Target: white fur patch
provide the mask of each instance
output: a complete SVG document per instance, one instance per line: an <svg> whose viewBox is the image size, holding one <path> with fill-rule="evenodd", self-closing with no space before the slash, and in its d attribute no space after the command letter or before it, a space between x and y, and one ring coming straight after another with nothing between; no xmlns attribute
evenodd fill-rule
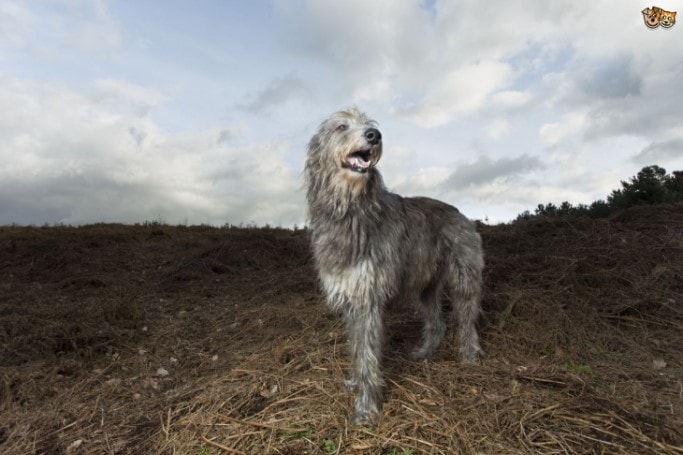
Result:
<svg viewBox="0 0 683 455"><path fill-rule="evenodd" d="M354 266L345 268L340 273L329 273L323 272L321 275L323 286L327 296L329 305L337 310L341 310L348 305L353 305L357 307L362 307L370 304L376 284L375 268L372 262L368 260L363 260Z"/></svg>

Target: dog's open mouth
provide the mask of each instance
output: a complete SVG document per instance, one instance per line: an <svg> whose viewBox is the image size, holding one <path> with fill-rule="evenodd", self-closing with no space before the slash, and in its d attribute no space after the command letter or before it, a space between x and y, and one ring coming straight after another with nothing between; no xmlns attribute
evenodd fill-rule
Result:
<svg viewBox="0 0 683 455"><path fill-rule="evenodd" d="M363 173L367 172L371 165L372 150L363 150L354 152L348 155L342 165L342 166L351 170L355 172Z"/></svg>

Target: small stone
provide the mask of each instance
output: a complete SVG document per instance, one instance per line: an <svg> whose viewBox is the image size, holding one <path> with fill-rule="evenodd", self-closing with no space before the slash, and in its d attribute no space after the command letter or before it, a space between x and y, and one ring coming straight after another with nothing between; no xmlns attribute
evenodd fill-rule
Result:
<svg viewBox="0 0 683 455"><path fill-rule="evenodd" d="M77 439L69 444L67 447L66 452L68 454L75 452L83 443L83 439Z"/></svg>
<svg viewBox="0 0 683 455"><path fill-rule="evenodd" d="M667 362L662 359L654 359L652 363L653 363L653 368L656 369L662 369L666 367L667 366Z"/></svg>
<svg viewBox="0 0 683 455"><path fill-rule="evenodd" d="M157 376L161 377L165 377L169 375L170 374L167 370L162 367L161 367L157 369L156 374Z"/></svg>

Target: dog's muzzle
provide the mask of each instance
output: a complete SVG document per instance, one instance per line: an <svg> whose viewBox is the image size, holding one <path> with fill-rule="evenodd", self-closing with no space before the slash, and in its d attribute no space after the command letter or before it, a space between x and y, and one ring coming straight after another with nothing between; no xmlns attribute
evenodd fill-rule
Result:
<svg viewBox="0 0 683 455"><path fill-rule="evenodd" d="M341 166L356 172L362 173L366 173L371 166L372 154L372 149L364 150L353 152L347 156L345 161Z"/></svg>
<svg viewBox="0 0 683 455"><path fill-rule="evenodd" d="M375 128L368 128L364 133L364 137L369 146L367 149L358 150L351 153L347 156L342 164L343 167L359 173L365 173L369 170L373 163L373 156L378 152L377 150L381 143L381 132Z"/></svg>

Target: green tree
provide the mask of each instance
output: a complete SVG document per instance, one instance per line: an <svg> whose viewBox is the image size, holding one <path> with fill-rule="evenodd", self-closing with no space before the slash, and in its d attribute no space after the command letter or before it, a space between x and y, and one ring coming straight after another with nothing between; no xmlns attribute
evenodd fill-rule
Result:
<svg viewBox="0 0 683 455"><path fill-rule="evenodd" d="M631 178L629 182L621 181L622 189L617 190L613 190L608 199L609 205L614 209L620 209L643 204L656 204L665 202L669 202L669 198L670 194L667 190L667 183L671 178L667 174L665 169L655 165L644 167L636 176Z"/></svg>
<svg viewBox="0 0 683 455"><path fill-rule="evenodd" d="M557 206L556 206L551 202L550 201L547 205L539 204L535 210L535 214L538 216L556 216L557 214Z"/></svg>
<svg viewBox="0 0 683 455"><path fill-rule="evenodd" d="M612 212L610 205L605 201L600 199L591 203L588 208L587 213L588 217L595 219L596 218L604 218L609 217Z"/></svg>
<svg viewBox="0 0 683 455"><path fill-rule="evenodd" d="M645 166L633 177L626 181L621 181L621 189L613 190L606 201L601 199L593 202L589 205L581 204L574 206L567 201L562 202L559 207L550 202L546 204L538 204L533 215L527 210L517 216L516 221L542 216L555 217L580 217L587 216L591 218L605 218L611 215L614 211L638 205L683 202L683 171L674 171L670 176L665 169L657 165Z"/></svg>
<svg viewBox="0 0 683 455"><path fill-rule="evenodd" d="M574 208L571 203L567 202L569 201L563 201L557 210L557 215L561 217L567 217L571 215L574 210Z"/></svg>
<svg viewBox="0 0 683 455"><path fill-rule="evenodd" d="M671 176L663 183L670 196L671 202L679 202L683 201L683 171L673 171Z"/></svg>
<svg viewBox="0 0 683 455"><path fill-rule="evenodd" d="M583 217L588 216L589 208L589 206L585 204L581 203L579 203L579 204L571 209L571 215L574 217Z"/></svg>
<svg viewBox="0 0 683 455"><path fill-rule="evenodd" d="M529 210L525 210L516 217L515 221L529 220L530 219L534 217L534 215L530 213L530 211Z"/></svg>

